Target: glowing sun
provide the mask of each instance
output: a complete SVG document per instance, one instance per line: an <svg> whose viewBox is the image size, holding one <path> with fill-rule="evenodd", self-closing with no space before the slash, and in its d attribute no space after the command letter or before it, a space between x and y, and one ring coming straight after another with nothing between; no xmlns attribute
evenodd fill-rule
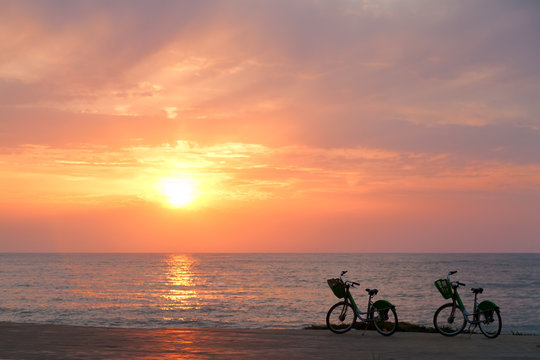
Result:
<svg viewBox="0 0 540 360"><path fill-rule="evenodd" d="M193 182L188 179L182 178L166 178L161 181L160 186L160 190L164 198L165 202L174 207L181 207L186 206L192 203L196 196L196 190Z"/></svg>

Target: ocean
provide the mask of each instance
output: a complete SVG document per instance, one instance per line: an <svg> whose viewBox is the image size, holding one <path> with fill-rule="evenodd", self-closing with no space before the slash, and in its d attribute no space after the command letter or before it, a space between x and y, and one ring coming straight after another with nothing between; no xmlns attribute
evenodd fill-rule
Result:
<svg viewBox="0 0 540 360"><path fill-rule="evenodd" d="M9 254L0 254L0 321L136 328L185 328L189 327L299 329L313 325L324 325L326 312L337 300L325 282L328 278L337 277L342 270L348 270L345 279L361 282L361 287L352 290L357 303L362 309L368 303L365 288L378 288L379 292L375 299L385 299L396 305L398 320L431 326L434 311L445 302L433 284L436 279L443 277L451 270L459 271L453 278L467 284L460 292L467 309L472 309L473 296L470 287L484 287L480 300L488 299L500 306L504 333L540 334L540 254L307 254L120 254Z"/></svg>

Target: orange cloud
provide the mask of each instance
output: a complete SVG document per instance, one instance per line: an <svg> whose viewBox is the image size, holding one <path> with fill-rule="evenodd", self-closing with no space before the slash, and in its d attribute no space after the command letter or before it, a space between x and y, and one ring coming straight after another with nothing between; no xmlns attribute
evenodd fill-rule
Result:
<svg viewBox="0 0 540 360"><path fill-rule="evenodd" d="M396 238L404 237L419 249L436 249L451 240L452 228L464 239L498 237L499 249L512 249L502 236L520 236L521 249L528 249L540 230L530 214L539 206L540 146L537 61L538 57L536 10L532 4L440 3L379 1L375 2L252 1L140 2L21 1L0 3L0 209L5 216L0 225L0 239L26 238L23 249L44 249L57 244L59 249L154 250L301 250L308 242L313 250L332 250L334 235L355 249L378 250L373 241L389 244L384 250L406 249ZM181 189L162 190L163 179L192 184L196 195L191 205L172 209L165 202ZM80 233L88 238L78 247L69 240ZM155 233L161 236L150 247L144 239ZM31 235L41 231L48 240L36 241ZM4 243L0 249L16 249L16 244ZM94 249L91 244L95 238L103 239ZM228 236L222 243L215 237Z"/></svg>

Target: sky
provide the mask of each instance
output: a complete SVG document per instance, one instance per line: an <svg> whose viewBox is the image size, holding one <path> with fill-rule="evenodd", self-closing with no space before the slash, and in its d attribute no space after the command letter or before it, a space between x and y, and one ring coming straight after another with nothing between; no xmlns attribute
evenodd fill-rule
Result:
<svg viewBox="0 0 540 360"><path fill-rule="evenodd" d="M0 252L540 252L540 243L540 1L464 1L316 0L80 1L0 0Z"/></svg>

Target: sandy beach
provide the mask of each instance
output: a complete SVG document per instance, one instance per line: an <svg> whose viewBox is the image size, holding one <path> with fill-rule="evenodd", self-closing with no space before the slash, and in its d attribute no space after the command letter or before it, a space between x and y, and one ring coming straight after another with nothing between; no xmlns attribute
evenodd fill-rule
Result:
<svg viewBox="0 0 540 360"><path fill-rule="evenodd" d="M0 327L0 359L7 359L148 359L171 358L194 359L328 359L332 358L351 359L540 359L540 336L503 335L492 341L480 335L462 335L452 338L447 338L437 334L411 333L397 333L388 338L371 331L354 331L340 336L324 330L267 330L245 329L133 329L24 324L1 322Z"/></svg>

